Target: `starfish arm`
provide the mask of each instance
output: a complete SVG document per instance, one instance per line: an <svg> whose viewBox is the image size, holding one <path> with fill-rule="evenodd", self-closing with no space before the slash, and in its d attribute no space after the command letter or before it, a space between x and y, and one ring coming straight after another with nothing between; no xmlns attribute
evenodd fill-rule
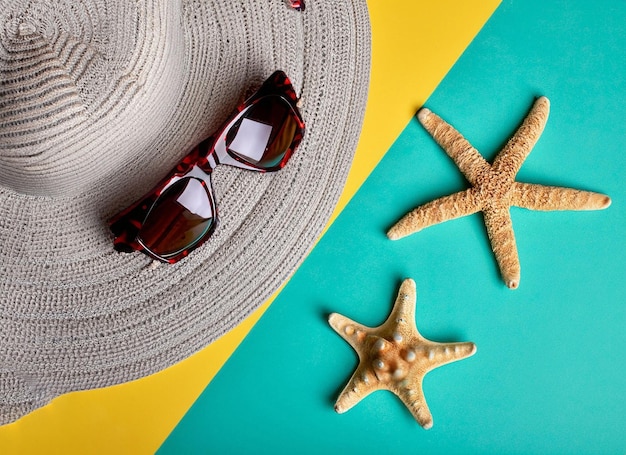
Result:
<svg viewBox="0 0 626 455"><path fill-rule="evenodd" d="M418 118L421 123L434 139L453 160L463 174L472 185L476 184L477 176L489 171L490 165L470 143L455 129L449 124L426 108L422 108L418 113Z"/></svg>
<svg viewBox="0 0 626 455"><path fill-rule="evenodd" d="M346 412L360 402L360 401L371 393L385 387L381 385L376 377L367 366L360 364L343 390L340 394L335 404L335 411L340 414Z"/></svg>
<svg viewBox="0 0 626 455"><path fill-rule="evenodd" d="M526 158L530 153L543 131L548 119L550 105L549 100L545 97L540 97L535 102L529 113L523 121L521 125L510 139L502 150L494 160L493 167L494 172L506 176L509 182L512 182L523 163Z"/></svg>
<svg viewBox="0 0 626 455"><path fill-rule="evenodd" d="M425 340L412 348L412 352L418 353L414 367L413 374L409 375L405 380L397 382L391 390L400 398L411 412L420 425L427 429L431 428L433 423L432 417L424 396L422 388L422 382L423 378L427 372L439 366L471 356L476 352L476 346L471 342L445 344L430 342Z"/></svg>
<svg viewBox="0 0 626 455"><path fill-rule="evenodd" d="M512 194L512 205L533 210L547 211L560 210L597 210L607 208L611 203L610 197L604 194L568 188L515 182Z"/></svg>
<svg viewBox="0 0 626 455"><path fill-rule="evenodd" d="M513 228L508 208L486 210L484 213L485 223L491 246L500 269L502 277L509 288L514 289L518 287L520 278L520 266Z"/></svg>
<svg viewBox="0 0 626 455"><path fill-rule="evenodd" d="M359 355L360 358L361 356L359 349L366 337L372 330L371 328L360 324L344 316L337 313L332 313L328 319L330 325L342 338L348 342Z"/></svg>
<svg viewBox="0 0 626 455"><path fill-rule="evenodd" d="M469 189L447 196L435 200L418 207L406 215L391 228L387 234L388 238L392 240L396 240L412 234L432 225L475 213L481 209L478 201L472 188Z"/></svg>
<svg viewBox="0 0 626 455"><path fill-rule="evenodd" d="M476 347L474 343L470 342L450 343L439 343L429 342L428 354L429 364L426 369L426 371L430 371L443 365L463 359L473 355L476 351Z"/></svg>
<svg viewBox="0 0 626 455"><path fill-rule="evenodd" d="M417 333L417 329L415 321L415 311L417 294L415 281L409 278L404 280L401 285L393 308L387 319L380 330L384 333L392 331L401 336L411 333Z"/></svg>
<svg viewBox="0 0 626 455"><path fill-rule="evenodd" d="M417 422L425 429L430 429L433 425L433 419L425 398L422 387L422 382L423 376L415 376L404 381L393 388L392 392L397 395L409 410Z"/></svg>

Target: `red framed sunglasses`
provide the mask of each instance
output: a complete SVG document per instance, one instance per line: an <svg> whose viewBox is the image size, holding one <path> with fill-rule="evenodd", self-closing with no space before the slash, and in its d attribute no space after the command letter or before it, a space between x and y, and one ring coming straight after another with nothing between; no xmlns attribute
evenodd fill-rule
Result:
<svg viewBox="0 0 626 455"><path fill-rule="evenodd" d="M114 235L114 249L124 252L140 251L155 259L168 263L175 263L203 244L215 230L218 224L217 209L211 182L211 173L218 164L225 164L253 171L264 172L278 171L283 168L302 139L305 126L296 104L298 99L290 81L283 71L275 71L255 93L236 109L217 132L193 148L171 172L143 197L110 219L108 223Z"/></svg>

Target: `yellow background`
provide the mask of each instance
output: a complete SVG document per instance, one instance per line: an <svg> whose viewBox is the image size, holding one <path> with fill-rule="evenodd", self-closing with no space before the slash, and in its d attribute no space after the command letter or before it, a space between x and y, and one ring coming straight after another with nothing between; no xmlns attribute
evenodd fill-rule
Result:
<svg viewBox="0 0 626 455"><path fill-rule="evenodd" d="M194 356L155 375L130 383L98 390L72 393L55 399L51 404L26 416L15 423L0 428L0 453L154 453L273 300L272 298L241 325ZM372 34L372 63L370 89L363 130L349 177L330 224L347 203L415 113L433 91L498 5L497 0L388 2L383 0L369 0Z"/></svg>

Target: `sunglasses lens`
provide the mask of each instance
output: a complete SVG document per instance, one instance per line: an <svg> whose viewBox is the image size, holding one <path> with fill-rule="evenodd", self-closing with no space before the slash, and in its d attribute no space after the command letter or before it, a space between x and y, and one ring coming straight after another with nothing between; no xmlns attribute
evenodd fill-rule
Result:
<svg viewBox="0 0 626 455"><path fill-rule="evenodd" d="M229 131L226 138L226 143L229 153L236 158L265 170L274 170L280 168L285 162L285 155L295 136L298 129L298 122L297 117L290 104L281 97L273 95L264 97L251 107L247 111Z"/></svg>
<svg viewBox="0 0 626 455"><path fill-rule="evenodd" d="M155 254L164 258L177 254L192 246L206 234L214 224L214 205L212 197L206 187L198 178L186 177L172 184L157 200L147 216L139 232L138 237L145 247Z"/></svg>

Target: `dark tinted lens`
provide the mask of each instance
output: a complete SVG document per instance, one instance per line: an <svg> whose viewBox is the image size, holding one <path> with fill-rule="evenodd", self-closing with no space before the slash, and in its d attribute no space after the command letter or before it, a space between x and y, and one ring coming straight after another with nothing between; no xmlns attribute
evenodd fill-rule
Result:
<svg viewBox="0 0 626 455"><path fill-rule="evenodd" d="M246 112L231 129L227 135L226 144L230 153L236 157L255 166L265 169L277 168L283 159L288 148L292 142L296 133L297 127L296 115L287 101L276 95L263 98L250 108Z"/></svg>
<svg viewBox="0 0 626 455"><path fill-rule="evenodd" d="M188 177L180 180L169 187L158 199L148 214L138 235L144 246L154 253L165 258L176 254L190 247L205 235L211 227L214 221L214 206L213 201L206 188L199 179Z"/></svg>

